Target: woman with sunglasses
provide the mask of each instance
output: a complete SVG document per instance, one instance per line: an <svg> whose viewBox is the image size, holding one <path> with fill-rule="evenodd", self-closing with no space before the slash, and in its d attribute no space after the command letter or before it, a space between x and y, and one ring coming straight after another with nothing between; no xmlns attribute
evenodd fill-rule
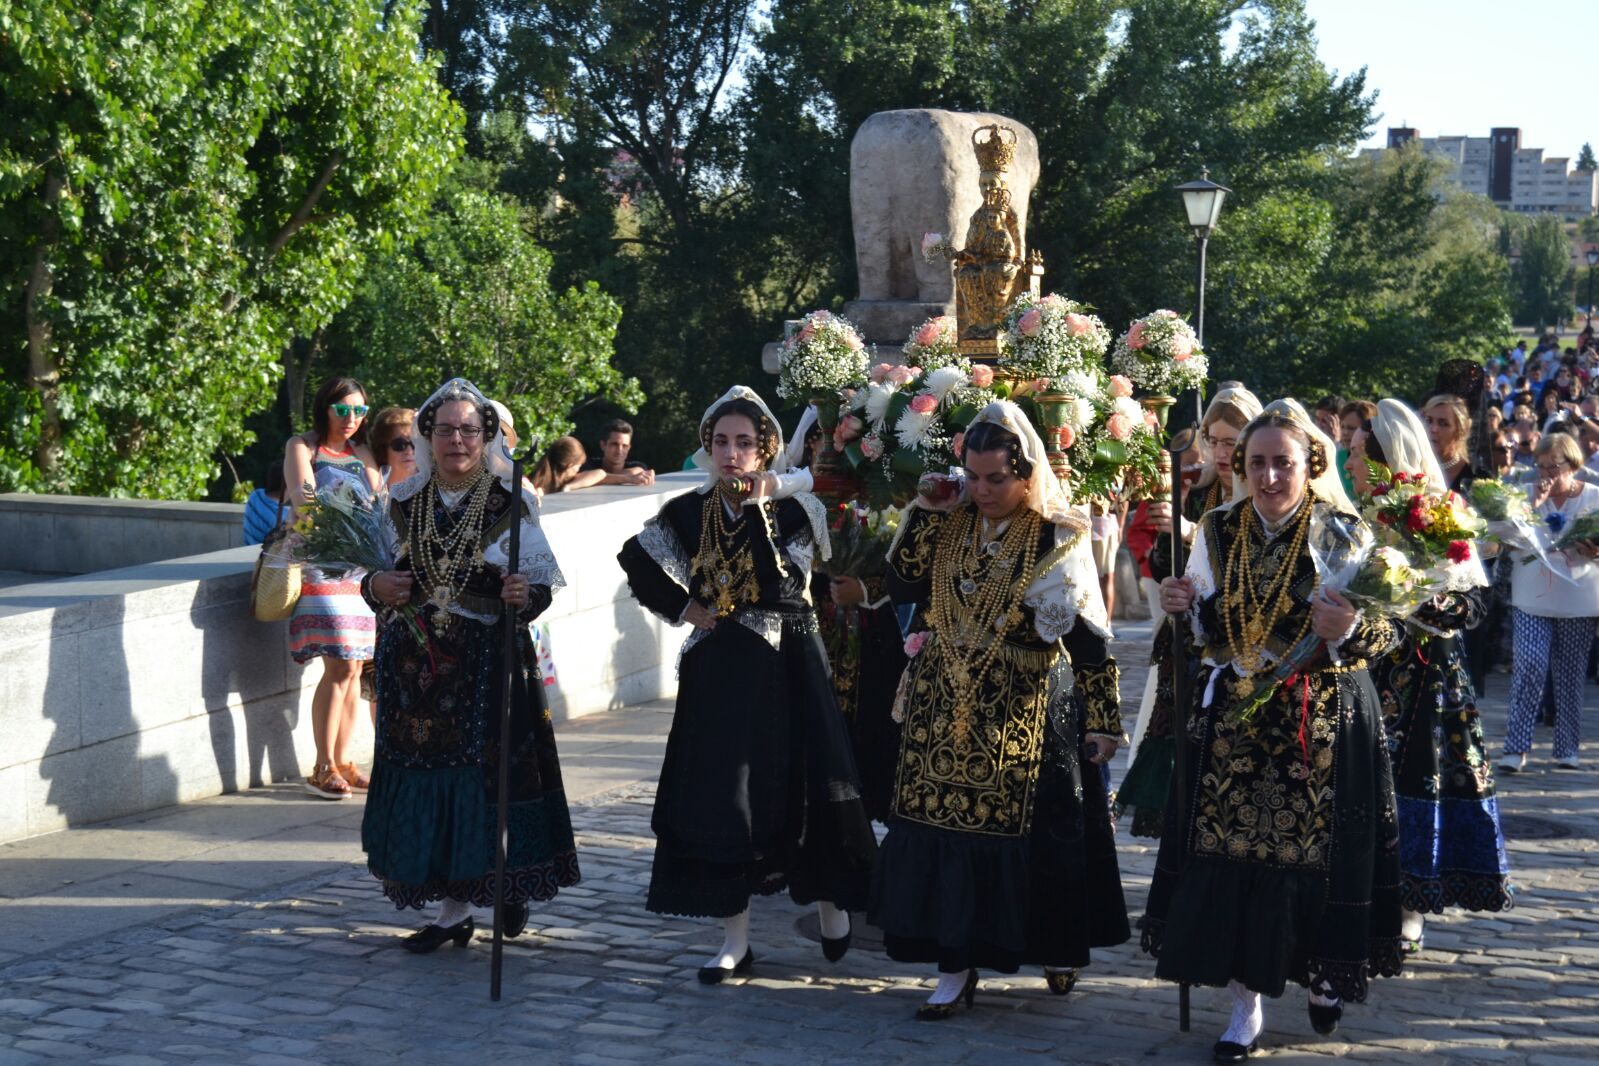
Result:
<svg viewBox="0 0 1599 1066"><path fill-rule="evenodd" d="M304 787L313 794L331 800L346 799L355 791L366 792L369 780L347 755L359 705L361 665L374 656L376 625L374 615L361 595L361 572L353 572L337 578L306 567L302 577L301 594L289 623L290 654L302 665L317 657L323 660L323 673L313 696L312 715L316 763ZM284 466L289 501L298 508L310 500L317 485L342 476L359 478L374 489L379 482L377 465L365 442L367 406L365 388L352 377L332 377L319 386L312 403L314 429L291 438L286 447Z"/></svg>
<svg viewBox="0 0 1599 1066"><path fill-rule="evenodd" d="M415 410L402 407L387 407L377 413L370 421L370 445L374 461L380 470L384 467L389 467L388 484L393 488L409 478L417 471L412 433Z"/></svg>

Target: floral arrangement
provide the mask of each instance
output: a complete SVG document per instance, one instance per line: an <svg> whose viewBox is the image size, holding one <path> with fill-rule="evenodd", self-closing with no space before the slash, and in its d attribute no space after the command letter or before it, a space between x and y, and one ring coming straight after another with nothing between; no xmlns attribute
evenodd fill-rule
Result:
<svg viewBox="0 0 1599 1066"><path fill-rule="evenodd" d="M1591 512L1568 521L1560 512L1553 512L1545 518L1546 525L1554 536L1553 550L1562 551L1582 546L1592 547L1599 544L1599 512Z"/></svg>
<svg viewBox="0 0 1599 1066"><path fill-rule="evenodd" d="M916 479L925 471L941 471L956 464L956 439L983 406L997 397L992 367L951 365L928 369L880 364L872 369L864 386L843 390L843 402L833 442L863 479L869 500L878 508L913 496Z"/></svg>
<svg viewBox="0 0 1599 1066"><path fill-rule="evenodd" d="M1483 518L1495 522L1522 522L1530 520L1532 513L1524 490L1500 481L1485 478L1474 482L1468 492L1469 502Z"/></svg>
<svg viewBox="0 0 1599 1066"><path fill-rule="evenodd" d="M1121 375L1107 377L1099 367L1089 367L1048 382L1047 391L1034 401L1044 407L1060 405L1063 397L1061 425L1055 431L1070 468L1067 480L1074 500L1109 499L1130 471L1151 485L1158 482L1160 447L1158 420L1131 397L1133 384Z"/></svg>
<svg viewBox="0 0 1599 1066"><path fill-rule="evenodd" d="M926 232L921 241L921 253L925 261L929 263L936 263L942 260L952 259L956 253L952 244L945 235L935 232Z"/></svg>
<svg viewBox="0 0 1599 1066"><path fill-rule="evenodd" d="M1182 317L1172 310L1158 310L1133 322L1127 332L1117 339L1110 361L1112 371L1125 376L1140 388L1151 394L1172 395L1187 389L1199 387L1208 377L1208 363L1194 331Z"/></svg>
<svg viewBox="0 0 1599 1066"><path fill-rule="evenodd" d="M913 330L902 347L902 354L905 364L913 368L926 371L945 366L959 366L968 370L970 365L958 357L956 351L958 336L957 322L954 316L942 315L926 320Z"/></svg>
<svg viewBox="0 0 1599 1066"><path fill-rule="evenodd" d="M1083 371L1101 364L1111 339L1109 331L1098 317L1088 313L1084 305L1053 293L1040 298L1025 292L1013 304L1006 316L1003 330L999 336L999 365L1028 377L1058 379L1073 371Z"/></svg>
<svg viewBox="0 0 1599 1066"><path fill-rule="evenodd" d="M1461 497L1454 492L1434 493L1427 491L1426 475L1420 473L1390 472L1380 464L1368 463L1374 478L1379 480L1365 514L1388 545L1400 548L1418 569L1433 570L1469 562L1474 556L1473 540L1486 531L1486 522L1469 508Z"/></svg>
<svg viewBox="0 0 1599 1066"><path fill-rule="evenodd" d="M832 551L831 558L824 566L829 576L865 579L882 575L886 568L887 552L900 520L900 512L893 508L872 510L853 502L843 502L838 505L829 524Z"/></svg>
<svg viewBox="0 0 1599 1066"><path fill-rule="evenodd" d="M856 328L846 320L825 310L817 310L806 315L799 329L784 341L777 394L787 400L806 400L833 393L861 380L865 376L868 360L865 344Z"/></svg>

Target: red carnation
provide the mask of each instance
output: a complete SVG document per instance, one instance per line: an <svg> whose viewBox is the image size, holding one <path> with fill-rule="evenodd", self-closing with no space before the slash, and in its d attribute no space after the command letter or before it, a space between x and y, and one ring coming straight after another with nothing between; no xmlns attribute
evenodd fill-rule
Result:
<svg viewBox="0 0 1599 1066"><path fill-rule="evenodd" d="M1448 546L1446 555L1452 563L1463 563L1471 559L1472 555L1470 542L1463 540L1453 540Z"/></svg>
<svg viewBox="0 0 1599 1066"><path fill-rule="evenodd" d="M1384 511L1382 512L1378 512L1377 519L1381 524L1388 525L1392 525L1394 521L1393 516Z"/></svg>
<svg viewBox="0 0 1599 1066"><path fill-rule="evenodd" d="M1413 532L1421 532L1425 530L1429 524L1425 515L1418 510L1413 509L1406 517L1406 528Z"/></svg>

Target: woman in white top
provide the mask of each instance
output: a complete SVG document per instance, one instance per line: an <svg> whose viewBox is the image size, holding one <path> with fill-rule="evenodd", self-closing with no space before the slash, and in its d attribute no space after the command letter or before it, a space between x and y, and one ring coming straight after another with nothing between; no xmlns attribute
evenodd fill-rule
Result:
<svg viewBox="0 0 1599 1066"><path fill-rule="evenodd" d="M1515 568L1512 579L1513 672L1504 756L1498 766L1511 774L1524 768L1547 672L1552 670L1556 709L1554 757L1558 766L1574 770L1579 764L1579 736L1585 670L1599 612L1599 566L1594 565L1595 547L1585 544L1568 553L1570 575L1557 574L1541 558ZM1537 480L1531 488L1530 503L1555 535L1579 517L1599 509L1599 487L1581 483L1573 476L1583 463L1578 443L1565 433L1545 435L1536 446Z"/></svg>

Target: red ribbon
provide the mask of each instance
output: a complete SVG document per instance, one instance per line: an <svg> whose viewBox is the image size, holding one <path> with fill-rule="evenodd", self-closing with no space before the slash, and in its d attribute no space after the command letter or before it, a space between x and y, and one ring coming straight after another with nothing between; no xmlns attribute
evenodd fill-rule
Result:
<svg viewBox="0 0 1599 1066"><path fill-rule="evenodd" d="M1307 775L1310 769L1308 738L1309 684L1308 675L1296 672L1289 675L1285 682L1289 692L1297 681L1302 687L1302 698L1301 717L1298 734Z"/></svg>

